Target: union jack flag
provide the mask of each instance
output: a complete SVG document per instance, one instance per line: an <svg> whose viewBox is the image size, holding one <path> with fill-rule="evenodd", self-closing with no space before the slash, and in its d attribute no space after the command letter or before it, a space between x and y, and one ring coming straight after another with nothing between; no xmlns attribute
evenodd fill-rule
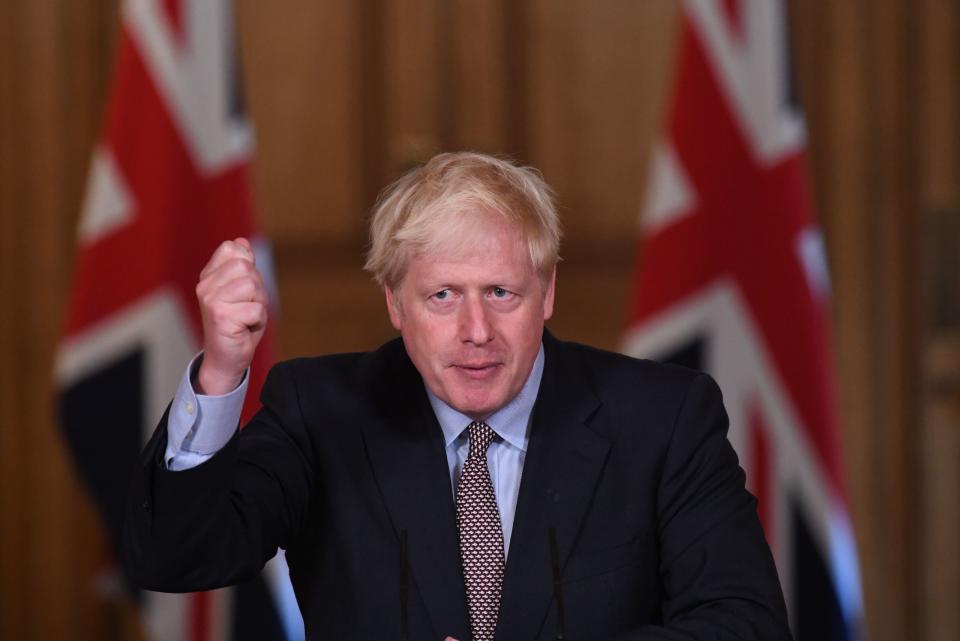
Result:
<svg viewBox="0 0 960 641"><path fill-rule="evenodd" d="M102 134L95 149L79 225L79 247L64 337L59 347L56 366L62 426L81 476L92 492L115 550L118 542L127 483L140 450L174 393L186 366L201 344L201 324L194 289L201 269L222 239L252 237L260 268L271 282L269 247L256 232L248 183L248 166L253 140L241 97L230 5L227 0L127 0L122 7L120 44ZM291 593L281 557L259 580L231 589L187 595L140 593L144 632L150 640L302 639L302 624L287 598ZM253 364L244 418L255 412L260 386L273 356L268 334L262 341Z"/></svg>
<svg viewBox="0 0 960 641"><path fill-rule="evenodd" d="M662 136L654 152L641 227L640 252L624 349L629 354L676 362L713 373L722 388L731 423L729 435L759 502L759 513L778 566L796 639L823 641L858 639L862 614L858 565L846 499L829 331L829 280L821 234L815 224L806 171L805 128L791 78L785 2L778 0L685 0L682 6L681 31L672 98Z"/></svg>

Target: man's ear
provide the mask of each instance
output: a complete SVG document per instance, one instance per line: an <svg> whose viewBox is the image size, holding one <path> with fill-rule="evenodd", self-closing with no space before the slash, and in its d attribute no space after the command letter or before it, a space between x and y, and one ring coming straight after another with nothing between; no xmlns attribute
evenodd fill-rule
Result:
<svg viewBox="0 0 960 641"><path fill-rule="evenodd" d="M403 317L400 302L396 297L395 293L388 284L384 284L384 288L385 298L389 316L392 324L395 329L402 332L403 322Z"/></svg>
<svg viewBox="0 0 960 641"><path fill-rule="evenodd" d="M556 272L556 267L554 266L548 279L546 282L546 289L544 293L544 321L548 320L552 317L554 304Z"/></svg>

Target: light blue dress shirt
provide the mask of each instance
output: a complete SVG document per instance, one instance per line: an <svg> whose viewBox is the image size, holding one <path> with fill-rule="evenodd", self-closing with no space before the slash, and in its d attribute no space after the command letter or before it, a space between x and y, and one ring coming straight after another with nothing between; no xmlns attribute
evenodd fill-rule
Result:
<svg viewBox="0 0 960 641"><path fill-rule="evenodd" d="M487 460L503 531L505 555L509 549L522 472L528 445L532 412L538 393L544 365L544 352L542 344L527 380L517 396L505 406L491 415L484 421L497 435L487 450ZM469 441L466 429L473 419L457 411L438 398L427 389L428 396L444 435L447 459L454 495L461 471L469 452Z"/></svg>
<svg viewBox="0 0 960 641"><path fill-rule="evenodd" d="M178 471L192 468L209 459L231 439L238 425L248 384L247 374L236 389L222 396L197 395L191 383L191 375L198 361L199 355L193 359L185 372L173 401L168 418L168 440L165 457L168 469ZM530 373L518 395L505 406L484 420L498 434L487 451L488 466L500 515L506 555L509 548L524 462L528 445L532 413L539 389L544 367L544 352L542 344ZM457 411L438 398L428 389L427 394L443 433L453 494L469 451L467 428L473 419Z"/></svg>
<svg viewBox="0 0 960 641"><path fill-rule="evenodd" d="M238 426L248 385L248 376L246 372L239 386L227 394L214 396L196 394L190 378L202 355L198 354L189 364L182 378L170 408L167 425L167 445L164 459L169 470L180 471L189 469L206 461L230 441Z"/></svg>

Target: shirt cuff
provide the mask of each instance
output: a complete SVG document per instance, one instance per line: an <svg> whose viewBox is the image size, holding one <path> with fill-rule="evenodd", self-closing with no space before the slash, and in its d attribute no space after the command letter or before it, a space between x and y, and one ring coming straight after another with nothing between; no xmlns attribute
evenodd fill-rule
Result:
<svg viewBox="0 0 960 641"><path fill-rule="evenodd" d="M182 378L169 412L167 424L167 445L164 458L169 470L189 469L205 461L222 448L231 439L239 424L249 380L248 374L249 370L245 371L241 383L232 391L226 394L213 396L197 394L191 382L192 376L202 359L202 352L191 360Z"/></svg>

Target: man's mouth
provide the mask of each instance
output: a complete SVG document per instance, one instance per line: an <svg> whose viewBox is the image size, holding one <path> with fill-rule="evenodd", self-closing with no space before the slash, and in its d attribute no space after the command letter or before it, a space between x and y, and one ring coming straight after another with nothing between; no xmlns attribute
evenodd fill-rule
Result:
<svg viewBox="0 0 960 641"><path fill-rule="evenodd" d="M501 366L501 363L495 362L480 362L478 363L467 363L455 364L454 368L464 376L472 380L485 380L495 375Z"/></svg>

